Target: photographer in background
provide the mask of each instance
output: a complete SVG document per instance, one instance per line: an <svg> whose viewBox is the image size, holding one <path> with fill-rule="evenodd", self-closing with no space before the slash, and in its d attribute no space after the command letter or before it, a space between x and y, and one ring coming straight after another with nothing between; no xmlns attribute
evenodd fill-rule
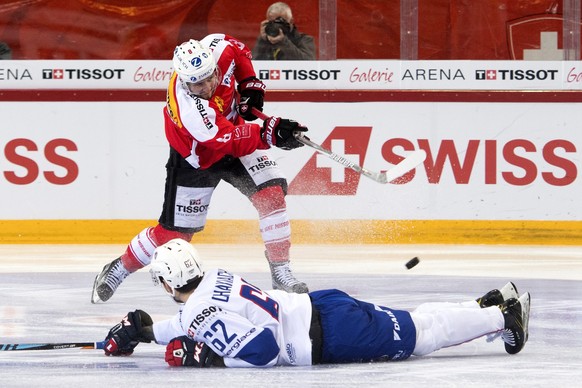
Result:
<svg viewBox="0 0 582 388"><path fill-rule="evenodd" d="M0 60L7 60L12 59L12 52L9 46L5 43L0 41Z"/></svg>
<svg viewBox="0 0 582 388"><path fill-rule="evenodd" d="M286 3L280 2L275 2L267 9L267 20L262 21L260 27L260 33L255 46L252 51L253 59L258 60L316 60L314 37L299 32L293 22L293 18L291 9Z"/></svg>

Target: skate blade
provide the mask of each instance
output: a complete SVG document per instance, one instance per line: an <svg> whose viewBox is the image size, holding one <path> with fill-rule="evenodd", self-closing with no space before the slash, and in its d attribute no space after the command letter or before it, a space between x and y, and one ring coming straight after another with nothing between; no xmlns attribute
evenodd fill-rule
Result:
<svg viewBox="0 0 582 388"><path fill-rule="evenodd" d="M96 276L93 287L91 299L91 303L94 304L103 303L103 302L100 298L97 292L97 282L98 276Z"/></svg>
<svg viewBox="0 0 582 388"><path fill-rule="evenodd" d="M528 327L529 321L530 307L530 303L531 297L529 292L527 292L518 299L522 307L523 326L525 335L524 342L524 346L527 341L528 341L529 333Z"/></svg>

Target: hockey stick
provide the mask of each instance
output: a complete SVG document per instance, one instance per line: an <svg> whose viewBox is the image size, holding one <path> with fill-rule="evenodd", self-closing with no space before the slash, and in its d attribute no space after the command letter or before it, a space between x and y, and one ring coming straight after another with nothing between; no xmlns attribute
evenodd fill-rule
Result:
<svg viewBox="0 0 582 388"><path fill-rule="evenodd" d="M72 348L89 349L103 349L107 341L103 341L99 342L83 342L61 343L32 343L10 344L0 344L0 351L13 351L36 350L59 350Z"/></svg>
<svg viewBox="0 0 582 388"><path fill-rule="evenodd" d="M424 162L427 153L421 149L414 151L393 167L384 172L375 172L367 169L351 161L340 155L336 154L331 151L312 141L300 132L295 132L294 135L298 141L310 147L327 156L333 160L379 183L386 184L400 177L419 165ZM269 116L255 108L252 108L252 113L263 121L269 119Z"/></svg>

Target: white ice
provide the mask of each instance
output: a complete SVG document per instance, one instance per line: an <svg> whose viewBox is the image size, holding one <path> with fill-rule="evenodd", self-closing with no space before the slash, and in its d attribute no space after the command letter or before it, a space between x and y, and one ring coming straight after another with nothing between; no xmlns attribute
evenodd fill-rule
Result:
<svg viewBox="0 0 582 388"><path fill-rule="evenodd" d="M582 247L525 246L375 245L353 246L293 245L293 269L299 278L306 281L312 289L339 288L360 299L396 308L411 309L424 301L460 301L473 299L491 289L501 287L508 280L514 281L521 292L530 291L532 298L529 341L520 354L507 355L500 340L488 343L483 339L440 351L428 356L396 362L244 370L171 368L164 363L164 347L152 344L140 344L132 356L121 358L106 357L98 350L0 351L0 387L127 387L148 386L253 387L329 387L333 386L400 387L555 387L578 386L582 372ZM109 302L97 305L90 304L90 294L94 277L106 263L119 255L125 247L117 245L0 245L0 343L83 342L102 340L110 328L129 311L140 307L156 319L170 317L178 308L160 289L153 287L148 272L143 270L129 277ZM221 267L241 274L256 285L269 289L270 278L260 245L199 245L206 267ZM420 257L420 265L407 271L403 265L414 256Z"/></svg>

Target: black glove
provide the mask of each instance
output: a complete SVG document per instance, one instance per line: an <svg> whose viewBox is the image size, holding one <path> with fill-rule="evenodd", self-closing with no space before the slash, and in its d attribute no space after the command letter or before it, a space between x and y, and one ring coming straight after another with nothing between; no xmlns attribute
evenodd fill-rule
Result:
<svg viewBox="0 0 582 388"><path fill-rule="evenodd" d="M165 361L171 366L186 366L202 368L204 367L219 366L225 366L222 357L218 356L209 346L202 342L196 342L186 336L181 336L171 340L166 348Z"/></svg>
<svg viewBox="0 0 582 388"><path fill-rule="evenodd" d="M104 348L106 356L130 356L139 342L152 342L145 336L144 327L153 325L151 317L145 312L141 310L136 310L133 312L129 312L123 320L112 328L105 339L107 341Z"/></svg>
<svg viewBox="0 0 582 388"><path fill-rule="evenodd" d="M253 107L261 111L263 110L265 90L266 88L265 84L260 80L254 77L243 80L238 86L238 91L240 95L240 101L238 107L238 112L242 118L248 121L256 120L258 118L252 112Z"/></svg>
<svg viewBox="0 0 582 388"><path fill-rule="evenodd" d="M261 136L263 141L270 146L275 146L282 149L289 150L301 147L305 145L296 139L294 133L297 132L307 132L307 127L301 125L297 122L292 120L284 119L277 117L271 117L264 121L262 130L261 131Z"/></svg>

